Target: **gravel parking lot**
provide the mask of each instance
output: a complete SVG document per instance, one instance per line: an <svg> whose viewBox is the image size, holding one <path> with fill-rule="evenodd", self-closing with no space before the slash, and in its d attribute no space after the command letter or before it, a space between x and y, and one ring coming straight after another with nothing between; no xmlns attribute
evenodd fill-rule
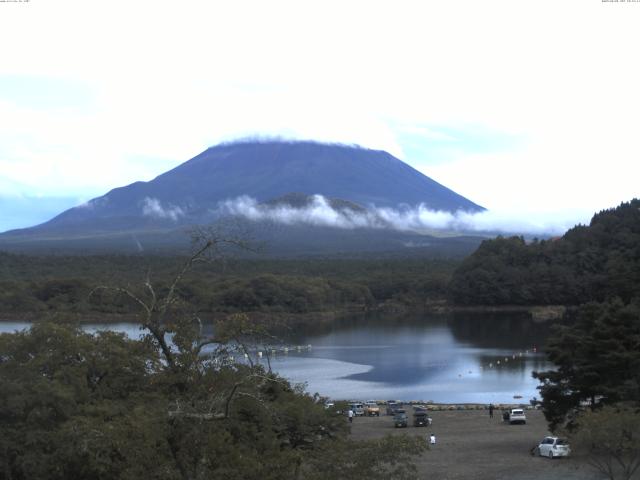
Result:
<svg viewBox="0 0 640 480"><path fill-rule="evenodd" d="M460 479L487 480L601 480L602 476L592 471L583 458L574 456L552 460L531 455L530 450L545 436L549 434L542 412L535 410L526 410L527 420L526 425L510 425L503 422L499 410L494 411L494 417L490 418L487 410L430 411L433 422L431 427L412 427L398 429L394 428L391 416L371 417L359 417L353 420L351 431L353 439L371 439L390 433L396 435L419 435L426 440L430 433L436 434L437 444L415 460L421 477L437 480L456 480ZM411 420L412 408L406 407L407 412Z"/></svg>

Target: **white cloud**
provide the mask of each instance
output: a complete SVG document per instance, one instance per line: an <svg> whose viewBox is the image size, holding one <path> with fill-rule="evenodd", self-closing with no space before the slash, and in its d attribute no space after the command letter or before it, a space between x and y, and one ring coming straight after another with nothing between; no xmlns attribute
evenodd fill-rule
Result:
<svg viewBox="0 0 640 480"><path fill-rule="evenodd" d="M158 199L155 198L145 197L142 207L143 215L163 219L169 219L175 221L184 216L185 214L182 208L178 206L170 205L165 208Z"/></svg>
<svg viewBox="0 0 640 480"><path fill-rule="evenodd" d="M122 8L108 4L63 0L6 6L0 18L0 42L11 47L4 50L0 74L29 76L84 85L82 95L89 98L83 108L65 109L24 105L0 92L0 172L23 193L94 195L137 180L148 180L219 141L258 133L350 143L391 151L443 184L489 208L551 212L561 208L599 210L638 195L640 144L636 141L640 125L640 66L634 61L640 32L637 28L640 12L636 5L583 0L520 2L510 0L402 1L387 4L327 1L316 5L292 1L220 3L199 1L179 2L140 1ZM452 160L434 165L434 159L409 157L400 135L407 131L426 142L447 140L438 127L473 128L526 139L507 151L472 152L451 140Z"/></svg>
<svg viewBox="0 0 640 480"><path fill-rule="evenodd" d="M382 226L380 219L373 215L348 209L340 211L334 210L322 195L313 195L309 204L303 208L296 208L281 204L272 206L261 204L251 197L243 196L225 201L220 203L221 212L225 214L243 216L254 221L262 221L266 220L289 225L298 224L305 224L317 226L325 226L350 229L354 228Z"/></svg>
<svg viewBox="0 0 640 480"><path fill-rule="evenodd" d="M283 204L272 205L259 203L253 198L246 196L228 200L220 203L220 213L244 217L253 221L269 221L289 225L300 224L348 229L363 228L386 229L424 233L431 233L435 230L445 230L459 232L497 232L507 234L553 235L560 235L579 223L588 223L590 217L586 213L574 212L556 213L551 219L547 214L543 217L493 211L470 213L461 211L454 213L430 210L423 205L402 210L389 208L370 208L366 210L345 209L333 209L326 198L320 195L314 195L307 206L299 208Z"/></svg>

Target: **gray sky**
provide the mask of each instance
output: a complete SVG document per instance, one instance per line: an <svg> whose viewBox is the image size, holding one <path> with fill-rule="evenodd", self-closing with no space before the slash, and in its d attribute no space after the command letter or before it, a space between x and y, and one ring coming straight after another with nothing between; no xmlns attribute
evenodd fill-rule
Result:
<svg viewBox="0 0 640 480"><path fill-rule="evenodd" d="M151 179L221 141L253 135L337 141L387 150L432 178L505 218L551 221L563 225L588 221L592 213L638 196L640 165L640 61L640 2L605 2L601 0L479 0L395 2L272 1L266 2L144 1L128 2L35 0L0 3L0 230L35 224L68 207L134 181Z"/></svg>

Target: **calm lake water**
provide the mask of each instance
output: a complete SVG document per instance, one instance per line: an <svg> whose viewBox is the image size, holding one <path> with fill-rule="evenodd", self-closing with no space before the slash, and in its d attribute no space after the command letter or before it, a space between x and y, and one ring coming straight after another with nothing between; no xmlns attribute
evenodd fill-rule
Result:
<svg viewBox="0 0 640 480"><path fill-rule="evenodd" d="M308 391L337 399L396 399L459 403L474 402L482 403L525 402L539 394L536 389L538 382L530 376L532 371L550 369L543 353L544 343L548 333L548 325L533 322L524 316L510 314L488 315L457 314L445 316L387 316L347 319L336 322L322 331L312 330L289 333L287 341L292 345L312 345L305 349L290 348L288 354L278 353L270 358L271 368L295 383L306 382ZM135 323L86 325L87 330L111 329L124 332L134 339L141 334ZM0 322L0 333L28 328L30 324L18 322ZM266 365L266 356L259 360Z"/></svg>

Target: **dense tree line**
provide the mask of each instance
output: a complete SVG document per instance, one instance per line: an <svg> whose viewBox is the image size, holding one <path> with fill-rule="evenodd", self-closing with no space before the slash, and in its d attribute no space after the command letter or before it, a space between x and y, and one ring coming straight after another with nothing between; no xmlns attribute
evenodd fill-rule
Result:
<svg viewBox="0 0 640 480"><path fill-rule="evenodd" d="M203 264L194 267L194 275L181 284L181 293L198 311L230 313L240 311L305 313L352 308L366 310L387 302L416 306L444 299L451 274L457 264L454 260L404 259L375 260L371 259L299 259L295 260L229 259L223 264ZM185 258L162 256L46 256L38 257L0 253L0 313L36 313L57 312L121 314L131 312L134 304L128 299L102 293L90 295L96 287L102 285L123 285L140 283L149 272L160 289L167 287L172 271Z"/></svg>
<svg viewBox="0 0 640 480"><path fill-rule="evenodd" d="M521 237L501 238L484 241L475 253L465 259L453 275L450 285L450 295L455 303L466 305L500 305L505 304L528 305L534 304L541 305L554 304L577 305L592 301L602 301L615 295L626 302L640 295L640 200L635 199L612 209L603 211L595 215L588 226L577 226L568 231L562 238L527 242Z"/></svg>

